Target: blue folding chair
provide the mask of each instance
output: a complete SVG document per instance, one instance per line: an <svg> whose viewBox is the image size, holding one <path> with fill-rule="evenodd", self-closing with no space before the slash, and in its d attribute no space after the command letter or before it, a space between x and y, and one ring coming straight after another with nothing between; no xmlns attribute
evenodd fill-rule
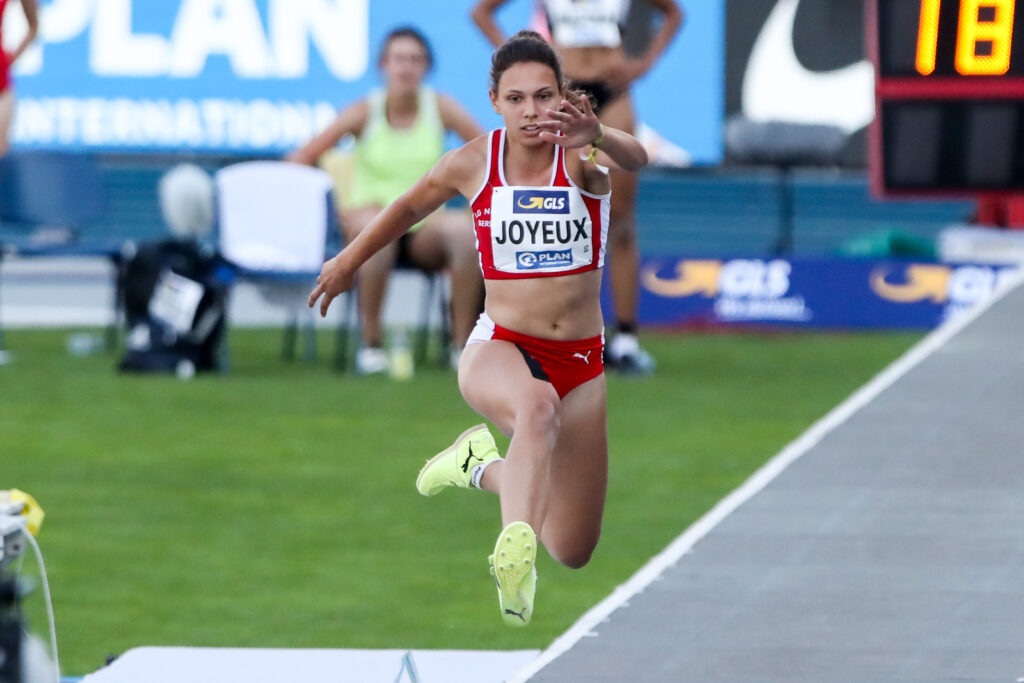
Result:
<svg viewBox="0 0 1024 683"><path fill-rule="evenodd" d="M65 153L30 151L16 151L0 159L0 259L15 257L104 257L110 260L114 268L115 287L114 318L109 333L116 339L120 310L120 293L116 291L116 277L122 262L123 242L89 234L82 228L102 217L105 206L105 189L103 172L92 155L81 153ZM0 329L0 349L2 349L2 329Z"/></svg>

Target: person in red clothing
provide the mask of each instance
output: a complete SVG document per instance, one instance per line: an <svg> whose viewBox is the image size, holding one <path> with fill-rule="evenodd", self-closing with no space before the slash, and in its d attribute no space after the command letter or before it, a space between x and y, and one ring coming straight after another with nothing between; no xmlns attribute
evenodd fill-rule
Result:
<svg viewBox="0 0 1024 683"><path fill-rule="evenodd" d="M468 429L452 445L426 463L417 480L418 492L431 497L451 486L482 489L499 495L503 529L489 561L497 583L501 616L508 625L525 625L532 616L536 582L535 564L538 540L561 564L576 568L588 563L600 536L607 481L606 384L602 361L603 322L599 296L606 241L611 186L606 165L636 171L649 161L642 145L633 136L600 123L587 98L567 90L556 53L537 33L523 30L496 50L491 61L490 101L505 125L444 155L410 190L387 207L354 241L325 264L308 301L325 315L333 299L351 286L358 266L458 193L470 200L486 292L485 308L459 362L459 386L466 403L512 439L502 459L485 424Z"/></svg>
<svg viewBox="0 0 1024 683"><path fill-rule="evenodd" d="M21 56L35 38L38 32L38 9L36 0L19 0L26 17L28 28L26 35L12 52L6 53L0 48L0 156L6 155L9 147L9 131L13 117L15 101L12 80L10 74L10 68ZM8 0L0 0L0 45L2 45L2 21Z"/></svg>

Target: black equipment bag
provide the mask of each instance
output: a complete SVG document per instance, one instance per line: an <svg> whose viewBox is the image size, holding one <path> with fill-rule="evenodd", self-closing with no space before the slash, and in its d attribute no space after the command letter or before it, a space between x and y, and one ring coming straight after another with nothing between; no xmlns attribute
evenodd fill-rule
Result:
<svg viewBox="0 0 1024 683"><path fill-rule="evenodd" d="M176 372L187 377L197 371L216 370L225 333L227 299L231 273L218 255L194 240L168 239L141 245L133 256L126 260L119 278L119 283L128 331L126 353L119 366L122 371L151 372Z"/></svg>

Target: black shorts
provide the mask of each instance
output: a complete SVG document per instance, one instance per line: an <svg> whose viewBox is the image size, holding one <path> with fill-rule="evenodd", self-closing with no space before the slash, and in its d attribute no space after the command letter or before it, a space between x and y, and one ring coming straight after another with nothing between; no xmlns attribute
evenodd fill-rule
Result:
<svg viewBox="0 0 1024 683"><path fill-rule="evenodd" d="M595 80L570 80L569 89L582 91L590 97L591 103L596 112L603 106L609 104L627 93L627 89L623 88L612 88L605 81Z"/></svg>
<svg viewBox="0 0 1024 683"><path fill-rule="evenodd" d="M412 232L405 232L397 241L397 246L396 265L400 267L416 268L417 267L413 262L411 258L411 241L413 234Z"/></svg>

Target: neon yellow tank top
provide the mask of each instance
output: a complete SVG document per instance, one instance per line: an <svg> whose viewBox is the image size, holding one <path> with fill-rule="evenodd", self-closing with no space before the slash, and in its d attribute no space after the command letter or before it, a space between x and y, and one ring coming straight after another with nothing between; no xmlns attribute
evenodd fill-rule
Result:
<svg viewBox="0 0 1024 683"><path fill-rule="evenodd" d="M354 208L373 206L385 207L406 191L437 162L443 153L444 133L437 102L437 95L430 87L420 87L418 109L414 124L408 128L398 129L391 127L387 120L385 106L386 93L382 89L375 90L367 97L368 109L367 123L355 146L355 169L347 205Z"/></svg>

